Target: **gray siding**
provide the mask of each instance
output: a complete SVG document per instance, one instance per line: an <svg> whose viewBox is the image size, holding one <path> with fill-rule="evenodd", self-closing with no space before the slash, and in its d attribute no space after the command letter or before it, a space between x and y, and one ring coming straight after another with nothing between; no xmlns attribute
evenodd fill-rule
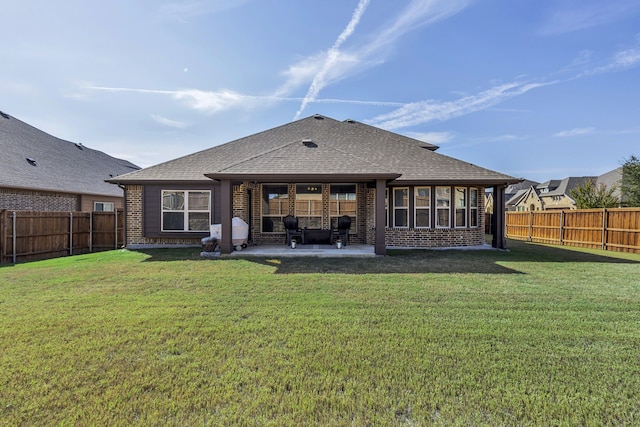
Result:
<svg viewBox="0 0 640 427"><path fill-rule="evenodd" d="M163 190L210 190L212 193L212 213L211 218L212 224L220 223L221 219L220 204L221 193L219 185L212 181L212 184L173 184L169 183L162 185L145 185L143 195L143 206L144 216L143 233L145 237L204 237L209 235L209 233L177 232L162 232L161 229L161 195Z"/></svg>

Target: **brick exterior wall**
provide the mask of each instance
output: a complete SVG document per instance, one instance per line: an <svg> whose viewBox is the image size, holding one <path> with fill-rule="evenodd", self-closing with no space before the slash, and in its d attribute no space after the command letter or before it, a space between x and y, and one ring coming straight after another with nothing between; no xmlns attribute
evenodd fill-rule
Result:
<svg viewBox="0 0 640 427"><path fill-rule="evenodd" d="M79 210L79 196L74 194L23 190L7 188L0 188L0 209L27 211L75 211Z"/></svg>
<svg viewBox="0 0 640 427"><path fill-rule="evenodd" d="M386 246L417 248L470 246L485 244L484 227L485 218L484 209L484 197L478 197L478 227L457 229L453 228L406 229L396 228L386 228ZM233 215L241 218L249 224L253 244L261 245L274 244L284 244L285 238L283 233L261 233L261 223L262 185L245 182L232 188L233 204ZM151 238L143 236L142 219L143 187L138 185L130 185L126 187L127 235L127 245L200 245L200 238ZM375 188L370 188L364 184L358 184L356 188L358 204L357 233L350 236L350 243L374 245L375 241ZM325 183L322 188L323 198L323 226L328 229L330 185ZM289 200L288 208L292 215L295 211L295 184L288 184ZM479 187L479 194L484 195L484 189Z"/></svg>

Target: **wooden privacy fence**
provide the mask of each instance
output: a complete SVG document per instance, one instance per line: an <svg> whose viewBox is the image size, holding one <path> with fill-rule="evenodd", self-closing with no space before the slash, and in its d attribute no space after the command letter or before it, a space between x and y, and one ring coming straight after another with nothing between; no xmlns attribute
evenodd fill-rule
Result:
<svg viewBox="0 0 640 427"><path fill-rule="evenodd" d="M121 209L114 212L50 212L18 211L2 210L0 214L0 264L51 258L70 255L113 249L117 248L124 243L124 216Z"/></svg>
<svg viewBox="0 0 640 427"><path fill-rule="evenodd" d="M640 253L640 208L614 208L608 209L514 212L506 212L506 234L508 238L533 242L602 249L615 251Z"/></svg>

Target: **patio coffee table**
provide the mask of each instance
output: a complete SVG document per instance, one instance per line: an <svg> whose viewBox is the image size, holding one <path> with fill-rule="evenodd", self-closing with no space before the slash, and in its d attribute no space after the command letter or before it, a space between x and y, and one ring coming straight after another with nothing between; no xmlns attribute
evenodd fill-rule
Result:
<svg viewBox="0 0 640 427"><path fill-rule="evenodd" d="M302 230L303 236L302 235L303 244L331 244L331 229L306 229L306 228Z"/></svg>

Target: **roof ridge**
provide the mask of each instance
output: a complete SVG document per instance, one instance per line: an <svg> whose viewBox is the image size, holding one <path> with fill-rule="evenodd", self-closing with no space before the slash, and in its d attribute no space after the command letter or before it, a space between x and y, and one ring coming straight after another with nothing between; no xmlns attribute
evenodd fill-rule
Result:
<svg viewBox="0 0 640 427"><path fill-rule="evenodd" d="M266 151L260 153L253 156L248 157L230 164L225 165L223 168L216 171L208 172L209 173L223 172L224 171L231 168L266 155L287 147L291 145L295 144L300 141L292 141L284 143L276 147L274 147Z"/></svg>

